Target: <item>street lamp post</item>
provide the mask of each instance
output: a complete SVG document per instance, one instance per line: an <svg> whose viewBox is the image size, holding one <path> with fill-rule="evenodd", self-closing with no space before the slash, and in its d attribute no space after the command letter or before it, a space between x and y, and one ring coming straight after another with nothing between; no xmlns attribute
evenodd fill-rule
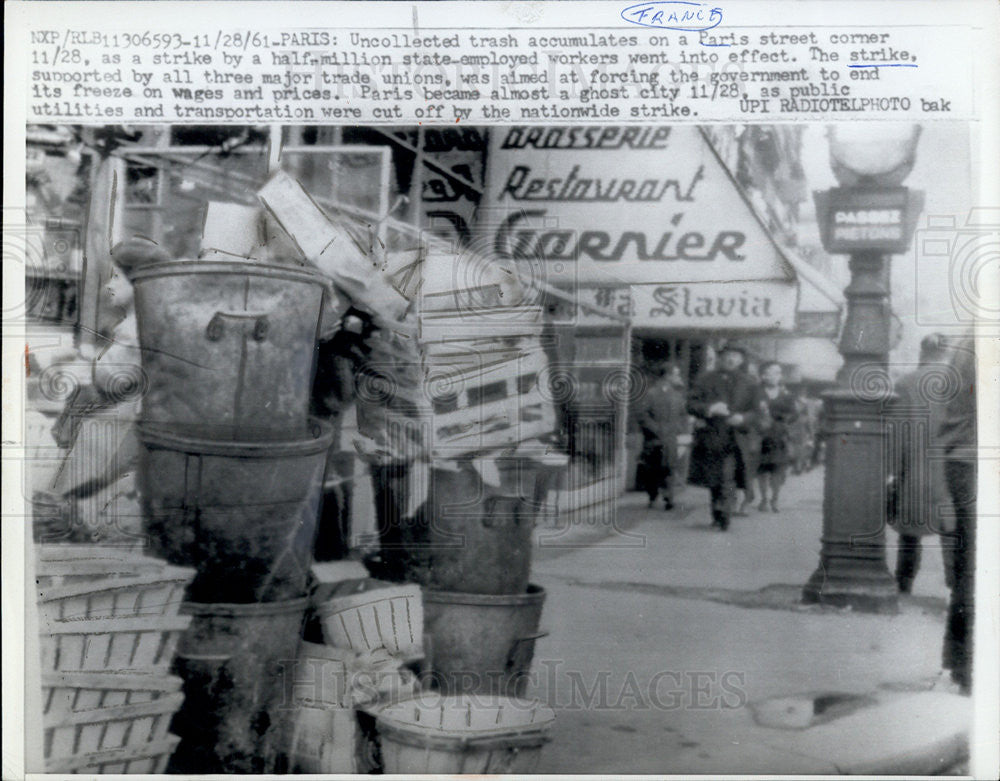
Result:
<svg viewBox="0 0 1000 781"><path fill-rule="evenodd" d="M839 128L831 131L831 164L842 187L814 194L822 239L827 252L849 254L850 283L845 290L846 316L839 348L845 362L837 375L838 387L824 395L826 458L820 564L803 589L803 602L853 607L867 612L894 612L897 608L897 589L886 563L885 534L886 480L885 405L892 397L887 368L891 326L889 256L906 250L922 205L922 194L899 186L912 167L919 128L884 140L881 150L871 136L850 137Z"/></svg>

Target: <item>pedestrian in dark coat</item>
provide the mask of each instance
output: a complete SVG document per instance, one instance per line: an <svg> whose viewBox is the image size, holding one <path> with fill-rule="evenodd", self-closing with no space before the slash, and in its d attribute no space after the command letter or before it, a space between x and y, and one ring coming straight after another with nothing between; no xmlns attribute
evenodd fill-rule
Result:
<svg viewBox="0 0 1000 781"><path fill-rule="evenodd" d="M661 375L650 386L639 403L638 423L643 436L643 447L639 465L639 488L647 493L651 508L662 490L665 510L673 509L673 486L679 463L678 450L678 437L686 431L687 416L686 402L679 377L679 369L672 365L656 372Z"/></svg>
<svg viewBox="0 0 1000 781"><path fill-rule="evenodd" d="M727 530L737 487L745 487L747 478L745 465L737 440L737 433L745 433L756 425L758 414L758 391L749 378L741 369L746 353L740 346L730 343L720 351L720 368L706 373L695 384L688 399L688 412L697 419L688 480L691 484L708 488L711 492L713 525L723 530Z"/></svg>
<svg viewBox="0 0 1000 781"><path fill-rule="evenodd" d="M943 540L943 544L951 546L951 554L946 561L951 571L949 580L951 590L943 653L943 667L951 671L951 677L962 693L969 694L972 686L973 626L975 578L975 553L977 500L977 443L976 362L974 336L964 337L953 349L950 365L957 380L956 391L947 403L944 415L938 430L938 443L945 451L945 478L954 509L954 529Z"/></svg>
<svg viewBox="0 0 1000 781"><path fill-rule="evenodd" d="M768 508L768 488L770 488L770 508L772 512L779 512L778 502L781 489L784 483L789 456L789 426L794 423L798 415L795 400L782 383L782 366L776 362L770 362L762 368L761 411L759 426L762 432L761 455L757 475L760 491L760 503L757 509L763 512Z"/></svg>
<svg viewBox="0 0 1000 781"><path fill-rule="evenodd" d="M920 563L923 536L941 532L952 515L945 480L943 462L930 454L936 449L936 437L945 413L945 399L935 397L935 388L948 386L947 352L944 337L939 334L932 334L921 341L919 368L899 378L894 389L897 397L892 407L894 470L888 521L900 536L895 575L899 590L909 594Z"/></svg>

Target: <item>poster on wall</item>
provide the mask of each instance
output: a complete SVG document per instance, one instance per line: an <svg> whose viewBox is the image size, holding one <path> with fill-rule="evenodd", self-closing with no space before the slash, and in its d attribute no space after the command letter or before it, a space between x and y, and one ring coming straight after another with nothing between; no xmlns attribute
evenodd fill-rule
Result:
<svg viewBox="0 0 1000 781"><path fill-rule="evenodd" d="M484 165L488 128L465 127L461 128L423 128L422 150L425 160L433 160L434 166L424 166L420 191L420 224L436 235L451 241L457 246L469 246L473 241L472 227L476 209L479 203L479 191L483 187ZM443 171L449 171L454 175L450 176Z"/></svg>

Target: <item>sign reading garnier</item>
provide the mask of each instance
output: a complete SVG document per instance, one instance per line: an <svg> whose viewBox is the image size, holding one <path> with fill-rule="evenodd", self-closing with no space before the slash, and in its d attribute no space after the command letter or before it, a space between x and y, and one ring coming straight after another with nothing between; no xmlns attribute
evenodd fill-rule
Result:
<svg viewBox="0 0 1000 781"><path fill-rule="evenodd" d="M491 131L486 190L478 224L491 251L503 258L530 258L540 262L551 282L581 286L618 284L670 288L669 301L653 307L636 304L633 322L638 325L683 323L692 327L743 327L741 322L770 323L796 299L795 275L698 127L550 127L498 127ZM741 305L739 290L722 294L723 299L733 298L734 305L713 306L711 316L696 302L717 299L713 286L734 281L771 284L770 313L763 312L762 303ZM653 308L665 311L675 307L673 315L651 314ZM760 293L749 294L748 302Z"/></svg>

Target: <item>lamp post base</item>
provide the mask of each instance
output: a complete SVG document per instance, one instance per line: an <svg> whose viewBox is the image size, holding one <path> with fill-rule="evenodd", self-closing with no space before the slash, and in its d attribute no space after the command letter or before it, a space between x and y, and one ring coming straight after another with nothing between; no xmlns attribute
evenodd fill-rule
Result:
<svg viewBox="0 0 1000 781"><path fill-rule="evenodd" d="M850 607L860 612L892 614L898 612L898 591L896 582L884 567L860 567L852 562L838 562L832 561L822 561L803 589L802 602L806 604L821 604L839 607Z"/></svg>
<svg viewBox="0 0 1000 781"><path fill-rule="evenodd" d="M884 613L898 610L897 586L887 567L885 543L885 486L888 468L884 446L884 397L867 399L855 390L838 389L825 394L827 458L825 471L823 535L819 566L804 587L802 600L806 603L850 606L859 611Z"/></svg>

